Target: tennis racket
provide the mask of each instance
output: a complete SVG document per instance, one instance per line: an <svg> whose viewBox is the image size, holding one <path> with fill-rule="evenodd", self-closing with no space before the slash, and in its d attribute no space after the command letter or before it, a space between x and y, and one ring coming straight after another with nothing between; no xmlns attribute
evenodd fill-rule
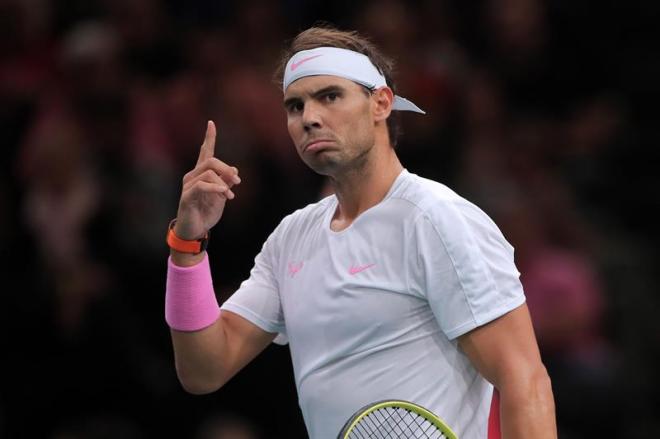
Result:
<svg viewBox="0 0 660 439"><path fill-rule="evenodd" d="M346 423L339 434L338 439L453 439L457 439L456 434L439 418L428 410L416 404L400 400L386 400L370 404L358 410Z"/></svg>

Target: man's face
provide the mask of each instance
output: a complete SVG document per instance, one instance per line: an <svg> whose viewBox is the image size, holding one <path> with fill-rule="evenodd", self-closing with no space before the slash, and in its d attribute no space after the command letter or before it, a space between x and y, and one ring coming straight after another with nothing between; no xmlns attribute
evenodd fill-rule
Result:
<svg viewBox="0 0 660 439"><path fill-rule="evenodd" d="M288 131L302 160L318 174L334 176L353 169L359 169L366 160L374 144L375 121L372 112L373 101L365 88L347 79L328 75L304 77L291 84L287 89L284 96L284 103L287 116Z"/></svg>

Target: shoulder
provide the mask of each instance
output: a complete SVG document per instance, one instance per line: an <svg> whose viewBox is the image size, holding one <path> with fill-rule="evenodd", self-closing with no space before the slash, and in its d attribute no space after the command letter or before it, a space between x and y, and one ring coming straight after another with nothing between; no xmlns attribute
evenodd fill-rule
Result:
<svg viewBox="0 0 660 439"><path fill-rule="evenodd" d="M330 195L316 202L311 203L304 207L296 210L284 217L272 233L271 238L274 236L284 236L290 233L303 234L312 227L318 227L325 216L328 209L334 205L336 199L334 195Z"/></svg>
<svg viewBox="0 0 660 439"><path fill-rule="evenodd" d="M397 199L402 200L410 205L414 214L414 221L417 226L425 228L451 240L470 234L489 234L500 235L499 229L492 219L479 207L443 184L408 172L403 183L392 197Z"/></svg>
<svg viewBox="0 0 660 439"><path fill-rule="evenodd" d="M406 201L421 211L427 211L438 207L439 206L466 200L459 195L447 186L439 182L422 177L412 173L406 172L402 179L401 183L397 189L392 195L392 198L404 200Z"/></svg>
<svg viewBox="0 0 660 439"><path fill-rule="evenodd" d="M413 211L422 216L440 219L443 217L452 217L466 215L482 215L488 217L485 213L474 204L454 191L453 189L439 182L422 177L408 172L402 182L397 189L392 195L392 199L397 199L409 204Z"/></svg>

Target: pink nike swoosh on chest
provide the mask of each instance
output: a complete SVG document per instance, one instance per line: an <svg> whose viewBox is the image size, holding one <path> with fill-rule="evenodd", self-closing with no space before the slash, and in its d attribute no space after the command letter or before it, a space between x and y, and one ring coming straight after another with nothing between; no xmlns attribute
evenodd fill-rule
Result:
<svg viewBox="0 0 660 439"><path fill-rule="evenodd" d="M360 266L351 266L349 269L349 274L354 275L361 272L366 270L376 265L375 263L371 263L373 264L369 264Z"/></svg>

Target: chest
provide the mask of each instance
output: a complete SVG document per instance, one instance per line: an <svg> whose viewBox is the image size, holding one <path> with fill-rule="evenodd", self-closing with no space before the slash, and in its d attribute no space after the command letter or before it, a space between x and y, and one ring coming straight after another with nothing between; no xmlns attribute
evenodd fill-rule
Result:
<svg viewBox="0 0 660 439"><path fill-rule="evenodd" d="M355 224L338 234L320 228L298 236L291 241L280 257L278 273L281 303L291 347L306 346L305 352L338 350L342 352L350 352L353 345L368 349L369 343L381 341L390 334L399 333L406 321L406 317L419 313L421 308L428 308L425 300L412 294L408 287L409 264L414 263L414 258L408 255L406 226L401 222L373 221L366 224Z"/></svg>

